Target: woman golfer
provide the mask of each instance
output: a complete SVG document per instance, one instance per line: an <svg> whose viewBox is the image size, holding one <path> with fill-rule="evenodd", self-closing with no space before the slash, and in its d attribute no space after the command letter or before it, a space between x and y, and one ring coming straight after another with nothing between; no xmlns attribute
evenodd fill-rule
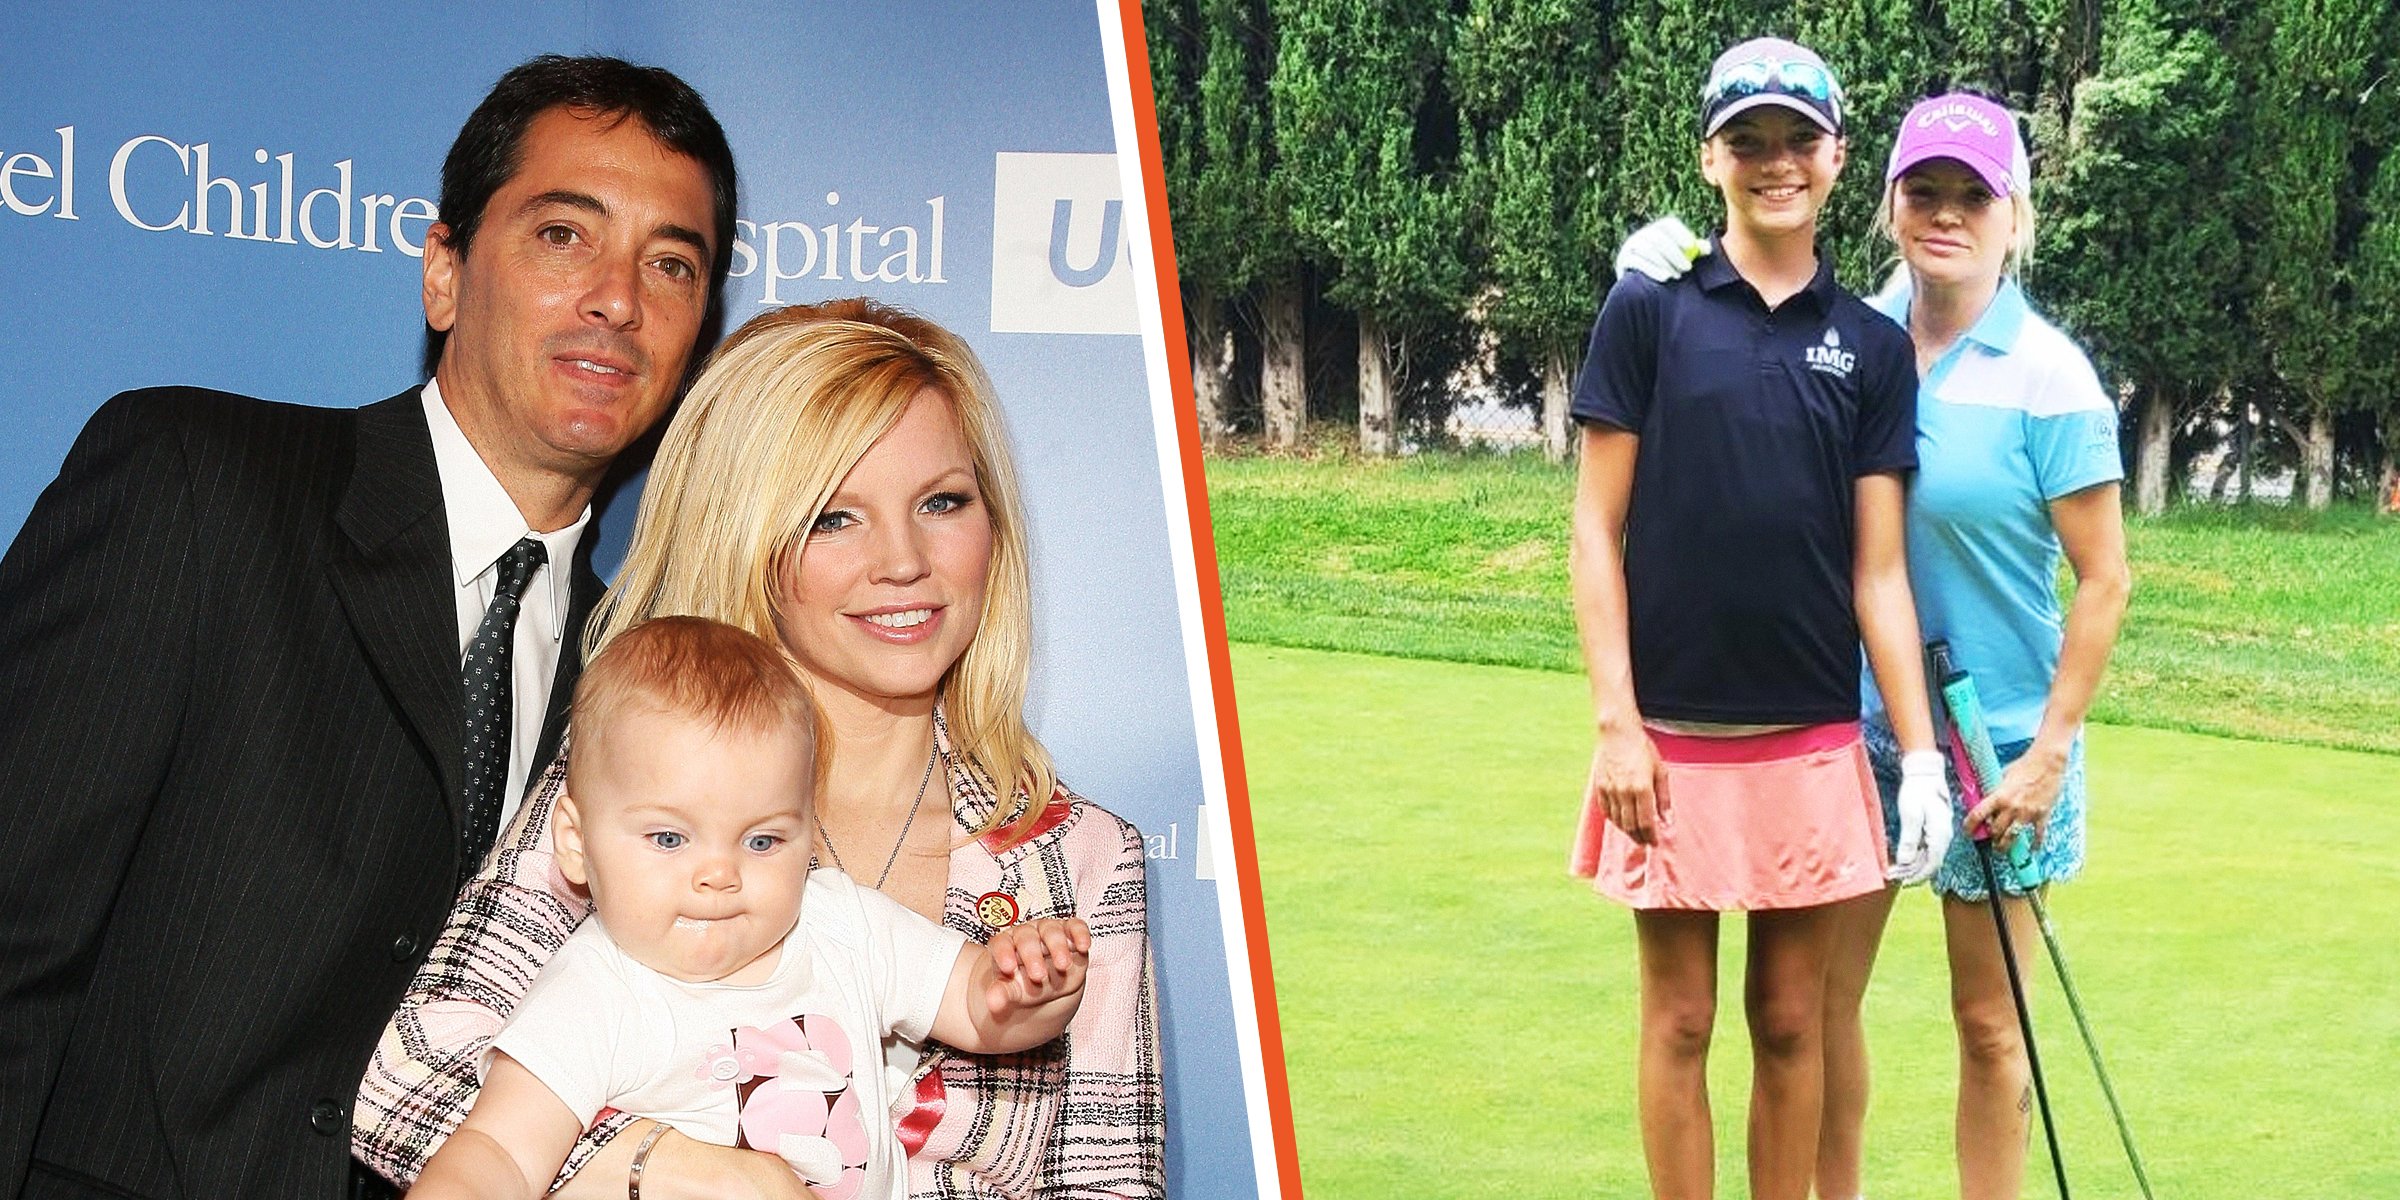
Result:
<svg viewBox="0 0 2400 1200"><path fill-rule="evenodd" d="M1922 101L1906 116L1890 162L1878 224L1898 245L1908 270L1873 303L1911 331L1919 370L1917 479L1908 499L1909 573L1925 637L1947 639L1976 682L2004 771L2000 784L1966 819L2004 847L2020 828L2033 831L2036 887L2077 874L2083 862L2085 794L2081 732L2131 591L2118 491L2122 476L2115 407L2080 348L2030 308L2014 276L2033 240L2027 155L2014 117L2001 103L1956 93ZM1972 840L1958 839L1930 882L1943 904L1961 1068L1955 1140L1963 1200L2018 1197L2026 1164L2030 1072ZM1847 914L1830 984L1829 1131L1819 1175L1827 1196L1858 1196L1867 1071L1859 1007L1894 892L1888 890ZM1897 785L1889 714L1905 681L1867 691L1867 740L1885 786ZM2026 902L2001 885L2017 959L2030 962L2035 929ZM2062 614L2056 583L2062 551L2077 581L2073 601Z"/></svg>
<svg viewBox="0 0 2400 1200"><path fill-rule="evenodd" d="M2119 501L2121 473L2115 407L2081 350L2029 307L2015 277L2034 238L2028 157L2014 116L1997 101L1954 93L1923 100L1905 117L1890 160L1877 225L1896 242L1906 267L1872 303L1911 331L1919 375L1917 473L1906 507L1910 583L1925 636L1946 639L1976 682L2004 771L1999 787L1967 816L1967 827L1987 826L1996 846L2032 830L2034 887L2069 878L2083 865L2085 800L2081 732L2131 590ZM2030 1131L2031 1074L1972 841L1955 842L1930 882L1942 900L1961 1070L1954 1137L1964 1200L2019 1196ZM1817 1173L1818 1195L1834 1200L1860 1197L1868 1068L1860 1006L1896 888L1844 907L1828 988L1826 1115ZM1888 809L1904 782L1892 730L1914 719L1913 681L1867 688L1866 738ZM1691 235L1663 220L1630 238L1621 263L1671 276ZM2014 885L2001 885L2016 957L2029 959L2034 924ZM2062 611L2054 584L2062 553L2077 580L2072 603Z"/></svg>
<svg viewBox="0 0 2400 1200"><path fill-rule="evenodd" d="M1859 730L1859 644L1892 687L1888 716L1908 750L1899 800L1903 869L1928 872L1945 847L1952 816L1930 725L1903 551L1903 474L1914 466L1914 378L1907 339L1896 325L1837 287L1814 242L1817 216L1844 161L1842 92L1815 53L1787 41L1758 38L1721 54L1704 89L1699 165L1727 207L1720 252L1670 284L1628 274L1603 304L1571 411L1582 426L1572 565L1577 614L1594 697L1598 742L1572 864L1603 893L1635 909L1641 984L1639 1100L1646 1161L1657 1197L1710 1196L1714 1161L1704 1067L1715 1015L1718 913L1749 912L1745 1005L1753 1047L1749 1194L1759 1200L1805 1200L1816 1155L1824 1080L1823 1005L1838 902L1884 889L1884 823Z"/></svg>

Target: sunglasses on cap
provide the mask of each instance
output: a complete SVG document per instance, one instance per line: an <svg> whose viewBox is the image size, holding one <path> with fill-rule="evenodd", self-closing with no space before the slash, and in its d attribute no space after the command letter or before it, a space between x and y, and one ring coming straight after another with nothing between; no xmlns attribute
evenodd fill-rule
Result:
<svg viewBox="0 0 2400 1200"><path fill-rule="evenodd" d="M1842 123L1842 92L1831 74L1821 66L1810 62L1757 59L1730 66L1712 77L1703 90L1703 110L1712 114L1725 104L1758 95L1781 95L1809 101L1826 111L1838 125Z"/></svg>

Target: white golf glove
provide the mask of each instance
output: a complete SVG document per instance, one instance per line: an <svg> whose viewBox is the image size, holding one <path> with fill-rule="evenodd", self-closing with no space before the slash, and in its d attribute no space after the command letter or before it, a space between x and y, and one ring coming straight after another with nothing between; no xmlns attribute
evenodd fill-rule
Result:
<svg viewBox="0 0 2400 1200"><path fill-rule="evenodd" d="M1711 252L1709 244L1697 236L1676 217L1668 216L1655 220L1630 234L1620 246L1614 261L1614 272L1619 277L1630 271L1637 271L1657 282L1669 282L1688 272L1696 259Z"/></svg>
<svg viewBox="0 0 2400 1200"><path fill-rule="evenodd" d="M1953 836L1956 822L1940 750L1921 750L1904 753L1901 760L1901 781L1897 799L1900 822L1898 846L1888 877L1903 886L1929 880L1943 860Z"/></svg>

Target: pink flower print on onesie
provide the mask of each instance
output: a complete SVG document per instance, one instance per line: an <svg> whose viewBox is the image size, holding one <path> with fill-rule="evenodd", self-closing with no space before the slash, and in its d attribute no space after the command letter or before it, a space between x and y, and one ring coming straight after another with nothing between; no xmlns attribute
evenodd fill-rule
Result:
<svg viewBox="0 0 2400 1200"><path fill-rule="evenodd" d="M827 1200L854 1200L863 1187L868 1148L860 1102L851 1085L853 1057L849 1040L832 1017L810 1014L761 1027L744 1027L734 1031L734 1056L753 1077L738 1085L738 1146L776 1153Z"/></svg>

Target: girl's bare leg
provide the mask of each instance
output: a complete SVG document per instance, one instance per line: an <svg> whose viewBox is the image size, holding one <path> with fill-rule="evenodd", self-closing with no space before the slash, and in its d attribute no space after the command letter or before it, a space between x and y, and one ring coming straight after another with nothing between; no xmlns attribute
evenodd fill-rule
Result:
<svg viewBox="0 0 2400 1200"><path fill-rule="evenodd" d="M1714 912L1646 910L1634 914L1640 951L1641 1013L1638 1083L1643 1145L1654 1197L1658 1200L1710 1200L1713 1195L1713 1141L1706 1080L1706 1062L1714 1022L1719 918Z"/></svg>
<svg viewBox="0 0 2400 1200"><path fill-rule="evenodd" d="M1807 1200L1819 1141L1824 1079L1824 998L1839 906L1827 905L1801 909L1753 912L1750 916L1745 998L1753 1051L1753 1086L1749 1125L1748 1155L1752 1200Z"/></svg>
<svg viewBox="0 0 2400 1200"><path fill-rule="evenodd" d="M1863 1131L1870 1090L1870 1071L1862 1014L1864 997L1882 938L1899 891L1887 888L1835 906L1837 924L1826 989L1824 1100L1815 1171L1816 1195L1823 1200L1855 1200L1863 1194Z"/></svg>

